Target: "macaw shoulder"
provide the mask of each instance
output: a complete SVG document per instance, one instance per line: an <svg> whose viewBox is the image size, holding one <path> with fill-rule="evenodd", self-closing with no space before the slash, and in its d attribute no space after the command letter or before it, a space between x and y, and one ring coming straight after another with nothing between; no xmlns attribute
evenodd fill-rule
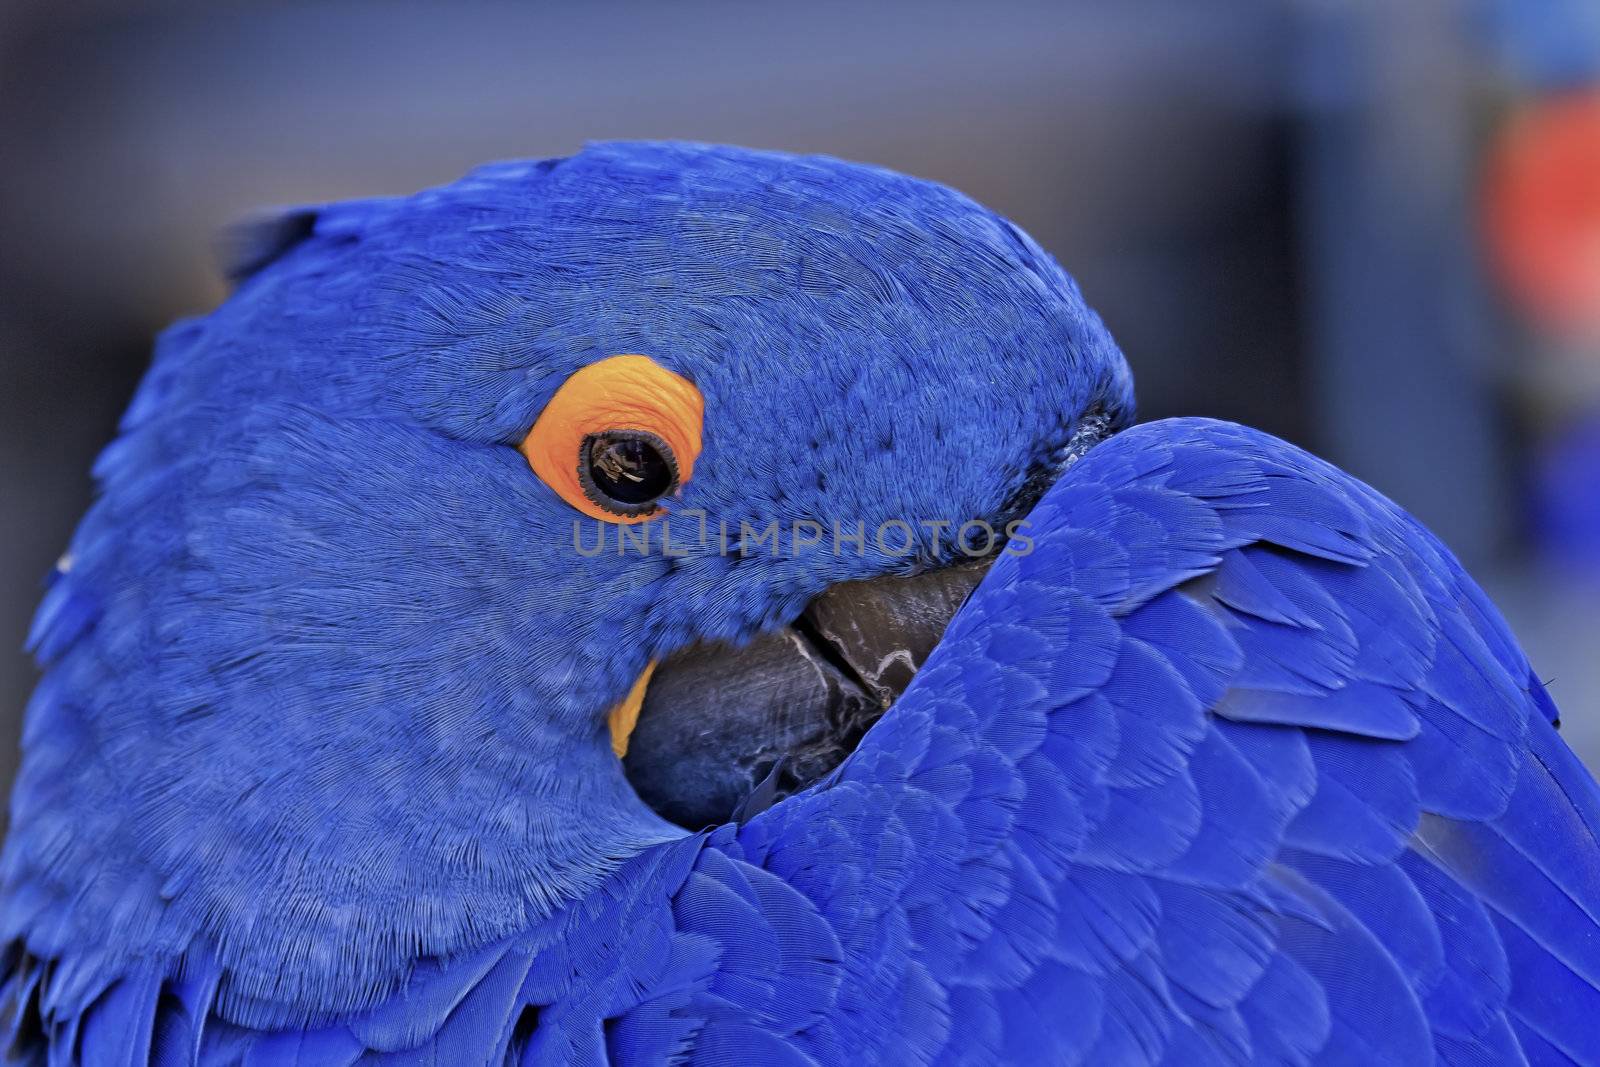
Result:
<svg viewBox="0 0 1600 1067"><path fill-rule="evenodd" d="M826 916L854 967L843 1002L893 1006L901 1017L963 1019L940 1039L951 1058L1029 1061L1070 1048L1090 1062L1207 1062L1204 1052L1300 1060L1331 1050L1370 1050L1372 1062L1410 1063L1474 1055L1499 1063L1560 1048L1579 1062L1600 1062L1587 1017L1600 1006L1600 791L1554 732L1555 707L1492 605L1434 536L1371 488L1291 445L1240 426L1185 418L1120 432L1071 466L1031 513L1030 545L999 560L907 692L827 786L773 808L739 830L740 856L780 873Z"/></svg>

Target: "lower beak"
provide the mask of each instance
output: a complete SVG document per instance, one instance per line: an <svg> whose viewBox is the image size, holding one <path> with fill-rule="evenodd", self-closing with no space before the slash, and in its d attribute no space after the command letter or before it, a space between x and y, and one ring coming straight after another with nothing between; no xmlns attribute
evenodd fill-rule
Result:
<svg viewBox="0 0 1600 1067"><path fill-rule="evenodd" d="M661 662L651 678L626 749L625 770L637 793L662 816L690 829L741 819L815 782L837 766L906 687L941 637L949 621L988 569L987 558L909 577L888 577L836 585L814 600L795 622L736 648L722 643L695 645Z"/></svg>

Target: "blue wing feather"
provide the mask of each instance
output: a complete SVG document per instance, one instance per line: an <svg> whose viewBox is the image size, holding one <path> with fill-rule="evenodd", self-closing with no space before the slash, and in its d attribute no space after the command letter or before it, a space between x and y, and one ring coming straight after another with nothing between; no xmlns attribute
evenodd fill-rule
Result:
<svg viewBox="0 0 1600 1067"><path fill-rule="evenodd" d="M894 716L955 722L967 715L1004 718L1006 737L1027 738L1038 714L1046 732L1035 752L1007 751L1024 785L1014 837L1030 861L1027 895L1054 903L1059 939L1045 955L1092 976L1116 1023L1114 1041L1102 1026L1057 1057L1116 1055L1152 1063L1164 1047L1293 1061L1424 1062L1435 1052L1455 1062L1520 1056L1524 1033L1589 1063L1592 1052L1517 1000L1529 996L1572 1028L1589 1022L1539 994L1539 974L1597 939L1596 787L1545 726L1555 711L1492 609L1432 537L1376 494L1289 446L1232 426L1188 421L1141 427L1092 452L1034 514L1042 534L1035 556L1005 564L972 602ZM1020 625L1061 634L1095 633L1089 682L1061 663L1039 700L990 700L1006 671L1038 672L993 636ZM1041 1000L997 992L995 1010L983 1010L983 972L968 970L951 1000L990 1021L973 1040L1018 1050L1035 1046L1009 1029L1035 1027L1070 1043L1074 1025L1027 1009ZM899 744L915 730L903 724L871 734L839 782L884 787L886 771L955 811L959 783L944 752L935 776L879 759L874 743ZM1426 827L1447 824L1517 842L1551 866L1565 853L1582 853L1553 888L1533 860L1496 862L1496 843L1462 836L1452 857L1424 845ZM1554 890L1565 889L1566 906L1539 927L1543 940L1507 947L1486 876L1521 909L1552 915ZM820 791L769 811L751 832L780 845L830 808L833 791ZM953 891L932 864L898 904ZM1153 964L1169 992L1130 998L1124 984ZM961 761L986 764L991 751L979 724ZM1576 800L1537 794L1529 780L1559 782ZM1561 965L1592 995L1594 971ZM1170 889L1159 905L1142 904L1141 886ZM1552 773L1538 755L1547 744L1565 761ZM827 843L839 858L855 851L842 837ZM1161 517L1180 526L1159 546Z"/></svg>

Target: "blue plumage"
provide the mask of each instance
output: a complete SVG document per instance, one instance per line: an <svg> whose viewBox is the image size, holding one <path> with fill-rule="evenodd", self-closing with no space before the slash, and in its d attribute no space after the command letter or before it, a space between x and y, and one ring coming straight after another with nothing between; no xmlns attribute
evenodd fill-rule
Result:
<svg viewBox="0 0 1600 1067"><path fill-rule="evenodd" d="M646 351L692 379L706 397L706 445L680 506L723 519L1004 516L1092 412L1120 426L1132 404L1123 360L1068 279L1016 229L946 190L846 164L690 146L622 145L545 163L500 165L419 197L302 211L238 247L239 292L211 317L174 327L98 471L104 490L40 607L31 643L48 670L30 708L1 877L7 1034L22 1061L287 1064L418 1063L1600 1063L1600 790L1554 733L1554 707L1491 606L1434 538L1372 490L1287 444L1227 423L1176 419L1122 430L1073 461L1029 512L1031 551L999 558L900 700L828 779L745 820L691 835L660 820L634 796L609 748L603 717L645 662L701 638L742 638L789 617L830 583L937 564L950 554L920 536L911 560L884 553L574 557L567 508L509 448L568 372L605 354Z"/></svg>

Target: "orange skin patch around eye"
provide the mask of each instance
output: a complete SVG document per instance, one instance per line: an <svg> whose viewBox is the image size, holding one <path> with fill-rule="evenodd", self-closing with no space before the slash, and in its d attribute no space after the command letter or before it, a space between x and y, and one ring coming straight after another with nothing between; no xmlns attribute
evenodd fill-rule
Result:
<svg viewBox="0 0 1600 1067"><path fill-rule="evenodd" d="M585 515L611 523L647 522L663 514L659 509L640 515L617 515L589 499L579 480L578 466L585 437L613 430L643 430L657 435L672 449L677 463L679 488L688 482L701 446L704 400L693 383L642 355L624 354L603 359L575 371L556 391L519 447L536 474L568 503Z"/></svg>

